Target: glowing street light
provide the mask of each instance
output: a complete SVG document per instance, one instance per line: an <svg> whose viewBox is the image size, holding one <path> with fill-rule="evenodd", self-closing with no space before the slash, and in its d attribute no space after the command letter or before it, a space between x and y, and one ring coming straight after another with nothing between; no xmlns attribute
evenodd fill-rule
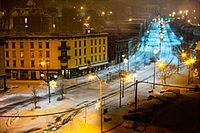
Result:
<svg viewBox="0 0 200 133"><path fill-rule="evenodd" d="M195 63L195 59L194 58L190 58L188 59L183 63L188 66L188 85L190 82L190 78L191 66Z"/></svg>
<svg viewBox="0 0 200 133"><path fill-rule="evenodd" d="M89 78L92 79L96 77L97 77L97 78L99 82L99 99L95 105L95 109L98 109L96 110L100 109L100 117L101 121L100 119L101 124L100 122L101 129L101 133L103 133L103 121L102 117L103 119L102 115L103 117L102 106L102 90L103 92L102 87L102 82L101 78L97 75L93 73L91 73L90 75L89 73Z"/></svg>

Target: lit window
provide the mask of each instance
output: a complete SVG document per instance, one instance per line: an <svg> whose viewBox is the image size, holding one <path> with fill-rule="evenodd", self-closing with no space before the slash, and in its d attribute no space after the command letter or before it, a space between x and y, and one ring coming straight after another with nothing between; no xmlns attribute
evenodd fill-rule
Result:
<svg viewBox="0 0 200 133"><path fill-rule="evenodd" d="M24 56L24 52L22 51L20 51L20 58L23 58Z"/></svg>
<svg viewBox="0 0 200 133"><path fill-rule="evenodd" d="M28 21L27 17L26 19L25 17L24 22L27 23Z"/></svg>
<svg viewBox="0 0 200 133"><path fill-rule="evenodd" d="M34 42L30 42L30 48L34 48Z"/></svg>

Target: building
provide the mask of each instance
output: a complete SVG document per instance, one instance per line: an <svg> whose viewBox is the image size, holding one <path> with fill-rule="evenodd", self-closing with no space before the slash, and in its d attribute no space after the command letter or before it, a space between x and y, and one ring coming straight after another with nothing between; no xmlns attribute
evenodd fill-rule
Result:
<svg viewBox="0 0 200 133"><path fill-rule="evenodd" d="M5 40L4 40L0 38L0 89L3 88L4 88L4 90L5 92L7 88L6 87L6 78L5 69L5 65L4 50Z"/></svg>
<svg viewBox="0 0 200 133"><path fill-rule="evenodd" d="M200 41L198 41L195 49L196 51L196 66L195 67L197 68L198 74L199 79L200 77Z"/></svg>
<svg viewBox="0 0 200 133"><path fill-rule="evenodd" d="M6 41L5 50L5 58L6 70L7 78L16 79L41 79L47 76L52 78L55 76L62 76L66 78L71 78L87 74L87 66L89 61L95 70L99 70L103 69L107 67L108 61L107 57L108 45L108 33L98 33L96 34L88 34L72 36L14 36L16 37L11 36L3 37Z"/></svg>

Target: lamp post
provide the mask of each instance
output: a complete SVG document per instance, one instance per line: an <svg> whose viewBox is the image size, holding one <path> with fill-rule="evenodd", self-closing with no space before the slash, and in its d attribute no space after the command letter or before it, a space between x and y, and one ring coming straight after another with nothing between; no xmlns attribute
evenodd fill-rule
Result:
<svg viewBox="0 0 200 133"><path fill-rule="evenodd" d="M101 133L103 133L103 113L102 109L103 111L102 104L102 90L103 92L102 87L102 81L100 77L96 74L92 74L88 75L91 76L88 78L96 77L97 77L97 78L99 82L99 95L100 109L100 121Z"/></svg>
<svg viewBox="0 0 200 133"><path fill-rule="evenodd" d="M190 80L191 66L195 63L195 59L191 58L190 58L184 62L188 67L188 84L190 84Z"/></svg>
<svg viewBox="0 0 200 133"><path fill-rule="evenodd" d="M156 60L157 60L155 56L158 52L159 51L155 50L153 52L154 56L153 60L154 66L154 72L153 76L154 74L153 81L153 91L155 88L155 82L156 78L155 80L156 76Z"/></svg>
<svg viewBox="0 0 200 133"><path fill-rule="evenodd" d="M48 91L49 103L51 103L51 97L50 86L50 82L49 84L50 80L49 82L49 75L48 77L49 72L49 68L47 67L49 67L48 62L45 63L43 60L40 64L44 67L46 65L46 73L47 71L46 76L46 81L48 84Z"/></svg>

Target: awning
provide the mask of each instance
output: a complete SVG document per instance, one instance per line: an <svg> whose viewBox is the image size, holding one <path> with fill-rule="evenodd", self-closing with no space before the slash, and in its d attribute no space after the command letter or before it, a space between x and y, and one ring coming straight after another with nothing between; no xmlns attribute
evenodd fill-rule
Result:
<svg viewBox="0 0 200 133"><path fill-rule="evenodd" d="M108 64L108 62L99 62L101 63L92 64L91 66L93 67L100 66ZM80 69L78 70L83 70L88 68L88 66L83 66L78 68Z"/></svg>

